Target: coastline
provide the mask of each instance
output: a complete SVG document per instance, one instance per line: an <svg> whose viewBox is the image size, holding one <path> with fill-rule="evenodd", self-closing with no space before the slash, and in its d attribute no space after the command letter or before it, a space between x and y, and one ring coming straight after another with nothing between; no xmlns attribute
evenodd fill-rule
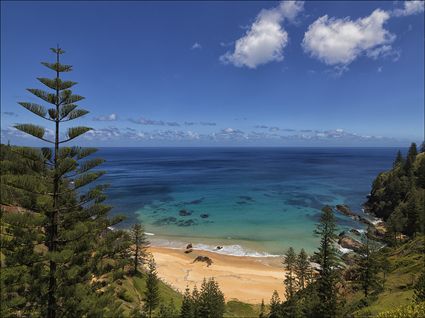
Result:
<svg viewBox="0 0 425 318"><path fill-rule="evenodd" d="M185 249L155 246L151 246L148 251L153 254L157 265L158 276L165 282L175 289L183 293L187 286L192 289L195 285L200 289L203 279L213 277L219 284L221 289L225 295L227 301L236 299L251 304L259 304L263 299L267 302L271 297L273 290L277 290L282 298L284 298L284 288L283 283L285 272L281 264L282 260L280 257L266 257L236 256L221 254L214 252L194 249L191 253L184 253ZM205 256L210 258L213 263L209 266L204 262L193 262L197 256Z"/></svg>

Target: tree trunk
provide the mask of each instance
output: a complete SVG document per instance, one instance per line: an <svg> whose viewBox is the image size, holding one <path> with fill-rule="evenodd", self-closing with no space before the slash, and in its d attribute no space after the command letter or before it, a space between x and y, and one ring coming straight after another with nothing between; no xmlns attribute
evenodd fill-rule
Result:
<svg viewBox="0 0 425 318"><path fill-rule="evenodd" d="M53 197L53 210L49 218L49 234L48 251L56 251L58 215L58 200L59 186L58 163L59 141L59 109L60 105L59 96L59 88L56 86L56 108L55 131L54 163ZM49 279L48 302L47 318L56 318L56 286L57 288L55 273L56 275L56 262L50 260L49 265ZM59 48L58 46L56 63L59 64ZM56 79L59 79L59 72L57 68Z"/></svg>

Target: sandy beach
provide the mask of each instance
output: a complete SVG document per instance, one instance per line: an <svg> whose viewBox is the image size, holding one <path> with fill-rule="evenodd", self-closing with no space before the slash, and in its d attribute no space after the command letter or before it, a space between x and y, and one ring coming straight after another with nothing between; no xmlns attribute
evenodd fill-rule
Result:
<svg viewBox="0 0 425 318"><path fill-rule="evenodd" d="M244 257L224 255L212 252L202 251L195 250L189 254L185 254L183 249L175 249L163 247L151 247L150 251L154 256L157 266L158 275L164 281L179 291L184 292L187 285L191 288L196 284L199 288L204 278L213 277L218 281L221 289L224 293L226 297L226 301L234 299L253 304L261 303L262 298L268 302L274 290L278 291L281 298L284 298L283 288L284 271L282 267L280 257ZM192 262L198 255L207 256L212 259L213 263L209 268L205 262Z"/></svg>

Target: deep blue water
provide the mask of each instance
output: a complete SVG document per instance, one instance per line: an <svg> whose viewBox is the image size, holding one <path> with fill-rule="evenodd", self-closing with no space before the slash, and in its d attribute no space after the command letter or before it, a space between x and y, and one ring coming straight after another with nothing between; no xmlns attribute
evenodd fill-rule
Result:
<svg viewBox="0 0 425 318"><path fill-rule="evenodd" d="M102 169L108 172L101 180L112 185L108 191L108 203L114 206L113 213L124 214L127 218L122 226L128 227L137 220L143 221L147 231L155 234L151 239L163 243L167 241L192 242L213 245L225 245L237 249L241 246L246 249L276 253L280 253L289 246L311 250L317 245L317 238L312 234L322 207L327 204L334 205L340 203L348 204L353 210L361 212L361 206L370 190L371 184L376 175L390 167L398 149L394 148L101 148L97 154L107 160ZM337 216L341 229L362 227L348 218Z"/></svg>

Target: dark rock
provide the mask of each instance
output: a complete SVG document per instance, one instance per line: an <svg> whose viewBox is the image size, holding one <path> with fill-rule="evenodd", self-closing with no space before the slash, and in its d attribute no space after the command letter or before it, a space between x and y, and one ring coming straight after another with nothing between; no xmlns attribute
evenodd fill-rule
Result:
<svg viewBox="0 0 425 318"><path fill-rule="evenodd" d="M207 267L211 266L213 262L208 256L198 256L194 259L193 263L198 262L203 262L207 263Z"/></svg>
<svg viewBox="0 0 425 318"><path fill-rule="evenodd" d="M201 218L205 218L204 219L209 217L209 214L205 213L204 213L200 215Z"/></svg>
<svg viewBox="0 0 425 318"><path fill-rule="evenodd" d="M350 210L349 206L345 205L336 205L336 209L342 214L349 217L354 220L365 224L373 226L373 223L368 219L362 216L357 214Z"/></svg>
<svg viewBox="0 0 425 318"><path fill-rule="evenodd" d="M361 232L359 230L355 229L350 229L350 231L349 232L355 235L360 236L361 236Z"/></svg>
<svg viewBox="0 0 425 318"><path fill-rule="evenodd" d="M344 215L349 216L356 216L358 215L353 212L352 212L348 205L338 205L340 204L336 205L336 207L337 211L338 211Z"/></svg>
<svg viewBox="0 0 425 318"><path fill-rule="evenodd" d="M248 196L239 196L240 199L246 201L254 202L255 201L252 197Z"/></svg>
<svg viewBox="0 0 425 318"><path fill-rule="evenodd" d="M186 247L186 249L190 249L194 247L193 246L192 243L189 243Z"/></svg>
<svg viewBox="0 0 425 318"><path fill-rule="evenodd" d="M220 250L224 247L220 246L217 246L216 249L218 250Z"/></svg>
<svg viewBox="0 0 425 318"><path fill-rule="evenodd" d="M191 201L186 203L186 204L190 204L194 205L199 204L203 202L205 198L203 196L202 198Z"/></svg>
<svg viewBox="0 0 425 318"><path fill-rule="evenodd" d="M340 232L338 236L341 237L345 236L347 234L345 233L347 232L344 231Z"/></svg>
<svg viewBox="0 0 425 318"><path fill-rule="evenodd" d="M339 244L344 248L350 249L356 252L359 252L362 246L362 243L348 236L340 236L338 243Z"/></svg>
<svg viewBox="0 0 425 318"><path fill-rule="evenodd" d="M192 250L194 249L190 248L188 249L187 249L183 252L187 254L188 254L194 251Z"/></svg>
<svg viewBox="0 0 425 318"><path fill-rule="evenodd" d="M185 209L183 209L179 211L179 215L182 216L189 216L193 213Z"/></svg>
<svg viewBox="0 0 425 318"><path fill-rule="evenodd" d="M153 224L159 226L172 224L176 223L177 219L174 217L165 217L167 218L163 218L155 221Z"/></svg>
<svg viewBox="0 0 425 318"><path fill-rule="evenodd" d="M190 219L188 220L180 220L175 224L181 227L186 227L194 225L197 225L198 224L196 220Z"/></svg>

